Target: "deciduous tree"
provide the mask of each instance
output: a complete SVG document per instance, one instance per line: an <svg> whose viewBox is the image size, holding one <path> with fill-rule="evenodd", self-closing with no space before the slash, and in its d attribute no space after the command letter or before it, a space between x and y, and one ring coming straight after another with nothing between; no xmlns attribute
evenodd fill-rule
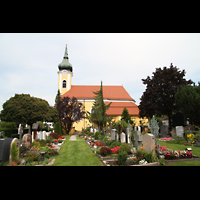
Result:
<svg viewBox="0 0 200 200"><path fill-rule="evenodd" d="M156 68L156 70L151 78L149 76L145 79L142 79L143 83L143 84L147 85L145 91L142 96L140 100L141 100L139 107L140 113L139 112L140 117L144 117L144 116L152 118L153 115L157 114L157 116L166 115L168 116L169 120L169 130L171 130L171 125L172 113L176 110L175 99L175 95L177 91L178 87L182 86L183 85L191 84L192 82L191 80L187 81L183 78L185 75L185 70L181 71L175 66L175 67L171 64L169 68L165 67L163 69L159 68Z"/></svg>
<svg viewBox="0 0 200 200"><path fill-rule="evenodd" d="M73 123L78 121L85 117L84 106L81 102L79 102L74 96L71 100L69 97L63 97L57 104L57 108L60 121L62 125L62 128L65 130L66 134L69 134L70 130L71 130L72 126Z"/></svg>
<svg viewBox="0 0 200 200"><path fill-rule="evenodd" d="M198 125L199 127L200 123L200 84L197 86L196 87L194 83L194 86L188 86L188 85L180 87L177 92L175 96L175 101L178 108L183 114L185 117L189 119L190 124Z"/></svg>
<svg viewBox="0 0 200 200"><path fill-rule="evenodd" d="M31 95L29 94L15 94L15 96L6 101L3 105L3 109L1 112L0 116L2 121L11 122L16 122L16 124L20 124L21 123L30 125L30 126L32 130L32 124L36 122L37 121L49 121L53 119L54 118L54 114L53 110L49 105L47 101L39 98L29 96Z"/></svg>

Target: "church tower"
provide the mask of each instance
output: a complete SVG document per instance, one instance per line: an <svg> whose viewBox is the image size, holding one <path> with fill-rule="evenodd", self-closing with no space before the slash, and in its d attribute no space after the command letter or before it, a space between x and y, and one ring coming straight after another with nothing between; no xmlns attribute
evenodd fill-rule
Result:
<svg viewBox="0 0 200 200"><path fill-rule="evenodd" d="M65 53L63 59L63 60L58 66L59 69L58 74L58 88L60 91L61 95L62 95L71 89L71 79L73 76L73 71L72 66L69 62L68 54L67 49L67 45L66 43Z"/></svg>

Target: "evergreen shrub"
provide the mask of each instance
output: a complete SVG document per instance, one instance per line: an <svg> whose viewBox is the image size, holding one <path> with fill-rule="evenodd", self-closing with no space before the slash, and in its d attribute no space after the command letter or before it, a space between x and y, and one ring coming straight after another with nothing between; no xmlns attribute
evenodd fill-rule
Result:
<svg viewBox="0 0 200 200"><path fill-rule="evenodd" d="M121 152L125 152L123 151L127 152L128 155L131 151L131 150L130 146L126 143L122 143L119 148L118 152L120 153Z"/></svg>
<svg viewBox="0 0 200 200"><path fill-rule="evenodd" d="M119 153L117 157L118 157L118 162L120 166L123 166L127 159L127 155L128 155L126 151L123 151Z"/></svg>
<svg viewBox="0 0 200 200"><path fill-rule="evenodd" d="M100 139L102 134L102 131L98 132L96 132L94 137L96 141L97 140Z"/></svg>
<svg viewBox="0 0 200 200"><path fill-rule="evenodd" d="M109 147L111 148L111 149L115 147L120 146L122 144L118 141L114 141L114 143L113 141Z"/></svg>

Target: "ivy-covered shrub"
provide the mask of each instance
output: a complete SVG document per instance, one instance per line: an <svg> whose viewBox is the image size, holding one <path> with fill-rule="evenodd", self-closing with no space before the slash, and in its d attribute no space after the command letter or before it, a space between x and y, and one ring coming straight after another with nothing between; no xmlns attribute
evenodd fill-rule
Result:
<svg viewBox="0 0 200 200"><path fill-rule="evenodd" d="M100 152L101 155L104 156L110 155L112 152L110 148L106 147L101 147Z"/></svg>
<svg viewBox="0 0 200 200"><path fill-rule="evenodd" d="M52 132L52 134L51 132L49 136L51 136L55 139L58 139L59 137L59 136L56 132Z"/></svg>
<svg viewBox="0 0 200 200"><path fill-rule="evenodd" d="M102 131L98 132L96 132L94 138L96 140L101 139Z"/></svg>
<svg viewBox="0 0 200 200"><path fill-rule="evenodd" d="M119 141L115 141L111 143L109 147L112 148L122 145L121 144Z"/></svg>
<svg viewBox="0 0 200 200"><path fill-rule="evenodd" d="M130 146L126 143L122 143L119 148L118 152L120 153L124 151L127 152L128 155L131 151L131 149Z"/></svg>
<svg viewBox="0 0 200 200"><path fill-rule="evenodd" d="M118 162L120 166L123 166L127 159L127 152L125 151L121 152L120 152L117 157L118 157Z"/></svg>

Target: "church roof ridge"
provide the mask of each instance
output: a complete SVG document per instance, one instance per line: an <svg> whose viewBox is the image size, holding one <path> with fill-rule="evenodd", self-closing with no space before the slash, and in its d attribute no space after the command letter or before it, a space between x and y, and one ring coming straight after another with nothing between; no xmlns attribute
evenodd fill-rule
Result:
<svg viewBox="0 0 200 200"><path fill-rule="evenodd" d="M72 85L70 90L63 94L61 97L65 97L67 96L71 98L74 96L75 97L78 99L93 99L94 97L94 92L98 91L100 89L100 85ZM103 85L103 93L104 99L113 100L130 100L135 102L135 101L128 93L123 86L109 86Z"/></svg>

